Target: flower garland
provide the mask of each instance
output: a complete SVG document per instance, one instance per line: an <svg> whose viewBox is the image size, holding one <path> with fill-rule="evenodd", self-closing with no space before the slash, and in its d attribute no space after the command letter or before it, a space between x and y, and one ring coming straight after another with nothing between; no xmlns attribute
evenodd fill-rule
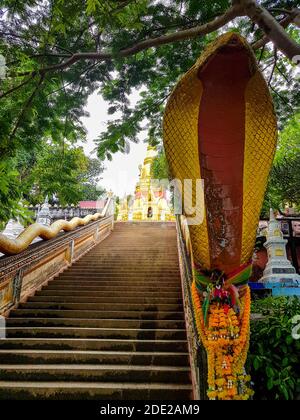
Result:
<svg viewBox="0 0 300 420"><path fill-rule="evenodd" d="M200 338L207 352L208 364L208 390L207 394L210 400L247 400L253 395L253 391L249 388L248 384L251 378L246 373L244 367L246 361L249 344L250 328L250 308L251 300L249 286L242 286L240 289L240 297L237 301L227 289L233 286L208 285L207 292L199 293L199 287L194 279L192 286L192 298L197 327Z"/></svg>

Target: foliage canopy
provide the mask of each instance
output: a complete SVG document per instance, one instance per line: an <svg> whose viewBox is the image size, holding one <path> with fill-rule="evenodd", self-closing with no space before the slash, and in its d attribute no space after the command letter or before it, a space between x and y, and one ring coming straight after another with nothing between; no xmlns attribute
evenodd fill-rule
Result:
<svg viewBox="0 0 300 420"><path fill-rule="evenodd" d="M64 142L75 145L86 138L86 132L81 119L88 96L96 90L110 103L109 112L112 117L105 130L96 141L98 158L110 160L116 151L128 152L131 141L136 142L141 129L147 126L149 139L152 144L161 143L161 122L165 103L176 81L195 61L205 46L221 32L232 30L242 33L252 45L273 93L280 123L282 127L290 114L299 108L300 93L297 69L293 62L294 55L300 53L299 20L299 0L231 0L200 2L196 0L90 0L85 1L41 0L2 0L0 8L0 53L6 58L6 78L0 81L0 144L1 170L11 175L9 191L2 180L0 187L6 210L2 209L2 217L9 217L8 208L14 213L22 193L12 160L17 154L30 153L41 148L46 140L62 151ZM135 90L139 91L139 100L133 107L130 102L130 94Z"/></svg>

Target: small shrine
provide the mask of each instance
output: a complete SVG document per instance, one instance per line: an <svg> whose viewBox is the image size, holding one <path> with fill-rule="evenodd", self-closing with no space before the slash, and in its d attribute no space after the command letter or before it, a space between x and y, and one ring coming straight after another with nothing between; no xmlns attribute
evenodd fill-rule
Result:
<svg viewBox="0 0 300 420"><path fill-rule="evenodd" d="M51 217L49 205L48 195L47 195L43 204L40 210L37 215L36 222L45 226L50 226L51 224L52 219Z"/></svg>
<svg viewBox="0 0 300 420"><path fill-rule="evenodd" d="M3 234L7 237L11 239L15 239L16 238L23 232L24 228L24 226L20 223L19 219L15 220L14 219L10 219L7 224L3 232L1 233Z"/></svg>
<svg viewBox="0 0 300 420"><path fill-rule="evenodd" d="M280 223L276 220L273 210L270 208L270 219L267 231L267 240L264 245L267 250L268 258L268 262L264 270L263 277L259 280L267 286L271 286L271 288L282 287L300 287L300 275L297 274L295 269L287 257L286 248L287 240L283 238L283 235L280 227Z"/></svg>

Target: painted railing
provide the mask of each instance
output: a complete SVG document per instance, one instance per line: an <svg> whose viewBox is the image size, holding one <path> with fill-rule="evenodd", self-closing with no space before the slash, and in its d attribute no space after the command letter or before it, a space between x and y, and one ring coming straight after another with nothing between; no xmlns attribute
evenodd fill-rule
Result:
<svg viewBox="0 0 300 420"><path fill-rule="evenodd" d="M114 199L110 196L102 213L87 216L83 219L75 218L68 222L63 220L53 223L49 228L38 224L31 225L14 240L0 237L2 246L0 250L8 255L0 257L0 314L4 313L33 293L43 285L64 270L110 234L114 225ZM42 237L43 241L31 244L32 240L38 236Z"/></svg>
<svg viewBox="0 0 300 420"><path fill-rule="evenodd" d="M182 282L182 288L186 327L190 361L193 387L194 397L195 400L207 400L207 359L206 352L200 340L198 335L192 301L191 288L193 278L192 269L193 265L191 247L188 228L185 217L183 216L177 216L176 221L177 237L179 257L181 278Z"/></svg>

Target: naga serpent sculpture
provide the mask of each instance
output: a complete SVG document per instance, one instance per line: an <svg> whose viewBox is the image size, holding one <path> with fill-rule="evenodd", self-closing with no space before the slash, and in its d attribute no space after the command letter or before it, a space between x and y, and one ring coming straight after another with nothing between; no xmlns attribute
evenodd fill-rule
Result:
<svg viewBox="0 0 300 420"><path fill-rule="evenodd" d="M0 233L0 252L1 252L7 255L14 255L20 253L29 247L29 246L35 238L40 237L44 240L48 240L56 237L61 230L68 232L74 229L79 226L83 226L87 224L92 221L95 221L104 216L100 213L96 213L93 215L88 215L83 218L74 217L71 221L58 220L48 227L42 225L38 223L35 223L29 226L15 239L11 239Z"/></svg>
<svg viewBox="0 0 300 420"><path fill-rule="evenodd" d="M249 340L250 294L247 282L251 273L251 262L260 212L277 143L277 125L272 100L266 83L258 66L251 47L244 38L235 33L228 33L215 40L203 53L194 65L179 81L168 101L164 117L164 145L172 176L183 183L187 179L204 181L202 202L204 211L203 223L189 226L189 231L194 269L194 278L192 286L193 305L199 334L208 354L208 395L210 399L248 399L252 392L248 386L249 377L243 372ZM196 188L183 192L196 202Z"/></svg>

